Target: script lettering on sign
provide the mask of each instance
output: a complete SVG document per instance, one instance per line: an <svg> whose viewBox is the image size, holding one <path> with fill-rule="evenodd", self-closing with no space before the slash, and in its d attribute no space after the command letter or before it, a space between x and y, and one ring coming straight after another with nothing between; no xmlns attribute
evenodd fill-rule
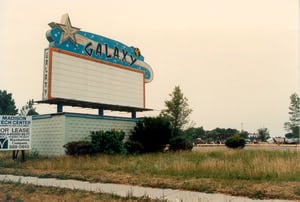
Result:
<svg viewBox="0 0 300 202"><path fill-rule="evenodd" d="M129 46L117 41L97 34L81 31L79 28L72 26L69 16L66 14L62 16L61 23L50 22L49 25L52 29L46 32L46 37L49 42L49 46L55 48L73 53L84 56L86 56L109 63L116 65L124 66L130 68L140 71L144 71L145 82L151 82L153 79L153 72L151 67L145 62L140 50L137 47Z"/></svg>

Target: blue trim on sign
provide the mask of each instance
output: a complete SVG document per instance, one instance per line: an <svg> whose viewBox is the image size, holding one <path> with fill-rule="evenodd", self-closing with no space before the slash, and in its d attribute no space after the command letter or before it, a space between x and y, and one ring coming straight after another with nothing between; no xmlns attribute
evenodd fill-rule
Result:
<svg viewBox="0 0 300 202"><path fill-rule="evenodd" d="M69 113L65 113L65 116L68 117L74 117L83 118L96 119L113 120L127 121L136 122L139 120L135 119L123 117L106 116L102 116L94 115L85 114Z"/></svg>
<svg viewBox="0 0 300 202"><path fill-rule="evenodd" d="M125 121L136 122L140 120L139 118L134 118L136 119L124 117L106 116L93 115L87 114L71 113L67 112L63 112L61 113L48 114L42 115L36 115L32 116L33 121L34 120L43 119L51 118L53 116L57 116L62 115L66 117L71 117L84 118L95 119L112 120Z"/></svg>
<svg viewBox="0 0 300 202"><path fill-rule="evenodd" d="M44 119L51 118L51 114L46 114L44 115L34 115L32 116L32 120Z"/></svg>
<svg viewBox="0 0 300 202"><path fill-rule="evenodd" d="M75 44L69 40L66 40L60 44L60 40L62 35L62 31L58 28L52 28L51 30L47 31L46 36L49 42L49 46L57 48L77 54L94 58L94 59L101 60L112 63L124 66L138 70L143 71L146 79L150 79L152 75L151 74L150 70L142 66L135 64L138 60L144 63L144 58L141 54L137 55L134 47L127 46L120 42L107 38L103 36L87 32L79 31L76 34L86 39L86 44L81 44L79 43ZM113 49L114 54L108 54L107 50L108 48ZM126 54L126 58L122 57ZM98 50L98 44L100 48Z"/></svg>

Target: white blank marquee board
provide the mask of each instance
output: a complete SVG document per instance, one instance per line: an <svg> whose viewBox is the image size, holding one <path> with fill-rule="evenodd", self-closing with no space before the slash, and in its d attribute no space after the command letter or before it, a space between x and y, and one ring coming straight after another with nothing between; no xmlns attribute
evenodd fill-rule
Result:
<svg viewBox="0 0 300 202"><path fill-rule="evenodd" d="M144 97L145 93L144 80L144 76L143 72L130 70L131 69L109 65L104 63L83 58L78 57L61 52L54 51L50 51L50 57L48 81L50 86L49 85L48 99L55 98L60 98L99 103L134 107L145 108Z"/></svg>

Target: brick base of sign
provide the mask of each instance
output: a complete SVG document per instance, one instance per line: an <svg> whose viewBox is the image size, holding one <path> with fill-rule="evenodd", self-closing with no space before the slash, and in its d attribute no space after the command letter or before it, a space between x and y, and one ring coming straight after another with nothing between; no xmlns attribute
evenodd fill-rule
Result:
<svg viewBox="0 0 300 202"><path fill-rule="evenodd" d="M31 154L37 154L41 156L54 156L65 155L65 150L63 146L67 143L73 141L77 141L84 140L89 137L91 131L96 131L101 130L105 131L112 130L121 130L125 132L128 137L131 131L135 126L138 119L127 118L91 115L70 113L58 113L54 114L41 115L33 116L32 125Z"/></svg>

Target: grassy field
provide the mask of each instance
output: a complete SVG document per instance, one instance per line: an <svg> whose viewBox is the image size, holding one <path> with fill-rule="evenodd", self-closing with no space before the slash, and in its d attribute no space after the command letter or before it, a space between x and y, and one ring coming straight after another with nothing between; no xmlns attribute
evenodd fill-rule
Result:
<svg viewBox="0 0 300 202"><path fill-rule="evenodd" d="M291 151L267 150L240 150L218 149L203 149L191 152L161 153L138 155L109 155L79 156L75 157L67 156L49 158L35 157L28 158L26 162L15 161L11 160L11 152L0 152L0 173L43 177L53 177L63 179L75 179L84 180L92 182L106 182L128 184L164 188L172 188L190 190L211 193L215 192L261 199L265 198L288 199L300 199L300 154L295 150Z"/></svg>

